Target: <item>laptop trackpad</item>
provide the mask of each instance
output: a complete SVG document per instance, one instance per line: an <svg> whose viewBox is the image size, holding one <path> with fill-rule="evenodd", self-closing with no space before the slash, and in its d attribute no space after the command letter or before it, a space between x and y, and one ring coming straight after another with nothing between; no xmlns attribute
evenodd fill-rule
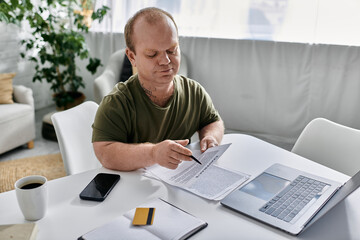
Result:
<svg viewBox="0 0 360 240"><path fill-rule="evenodd" d="M259 198L263 200L268 201L273 198L273 196L277 194L278 193L289 184L290 184L290 181L264 172L261 174L239 190L258 198Z"/></svg>

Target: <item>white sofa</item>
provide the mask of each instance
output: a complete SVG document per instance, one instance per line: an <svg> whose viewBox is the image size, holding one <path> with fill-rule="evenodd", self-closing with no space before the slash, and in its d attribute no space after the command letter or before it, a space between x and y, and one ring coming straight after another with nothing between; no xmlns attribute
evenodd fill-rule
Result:
<svg viewBox="0 0 360 240"><path fill-rule="evenodd" d="M0 104L0 154L22 145L27 144L27 148L33 148L33 141L35 138L35 114L34 101L32 89L26 87L21 85L14 85L13 88L14 104Z"/></svg>

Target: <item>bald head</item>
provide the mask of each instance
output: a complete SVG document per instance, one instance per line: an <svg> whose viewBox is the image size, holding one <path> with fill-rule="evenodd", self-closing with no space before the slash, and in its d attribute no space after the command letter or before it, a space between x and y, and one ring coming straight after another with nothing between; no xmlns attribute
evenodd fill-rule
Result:
<svg viewBox="0 0 360 240"><path fill-rule="evenodd" d="M176 33L178 33L178 29L176 24L172 16L167 12L158 8L150 7L152 8L146 8L138 11L134 16L129 19L125 27L125 32L124 30L125 36L126 44L129 49L135 53L135 45L134 34L136 30L135 24L142 22L151 26L161 23L167 22L169 24L173 24L176 30Z"/></svg>

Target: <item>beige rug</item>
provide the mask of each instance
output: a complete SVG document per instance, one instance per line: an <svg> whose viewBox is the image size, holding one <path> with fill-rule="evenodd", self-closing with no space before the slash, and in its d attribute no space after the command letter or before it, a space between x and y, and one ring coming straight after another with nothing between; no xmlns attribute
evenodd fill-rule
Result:
<svg viewBox="0 0 360 240"><path fill-rule="evenodd" d="M41 175L45 176L49 180L50 180L66 176L66 174L60 153L55 154L45 155L13 160L0 162L0 192L10 191L14 189L14 183L19 179L25 176L32 175Z"/></svg>

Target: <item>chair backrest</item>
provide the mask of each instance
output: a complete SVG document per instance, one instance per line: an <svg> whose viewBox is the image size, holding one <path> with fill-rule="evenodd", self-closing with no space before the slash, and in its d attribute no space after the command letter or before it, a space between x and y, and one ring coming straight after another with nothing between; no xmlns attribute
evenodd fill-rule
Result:
<svg viewBox="0 0 360 240"><path fill-rule="evenodd" d="M87 101L73 108L53 114L51 118L54 126L60 149L66 171L68 175L70 175L100 167L101 165L95 155L91 141L92 135L92 126L98 106L95 102Z"/></svg>
<svg viewBox="0 0 360 240"><path fill-rule="evenodd" d="M103 73L94 80L94 90L93 88L95 102L100 103L103 97L108 94L119 80L124 60L125 54L125 49L122 49L115 52L111 55Z"/></svg>
<svg viewBox="0 0 360 240"><path fill-rule="evenodd" d="M331 168L346 174L352 176L360 170L360 130L355 129L338 124L323 118L316 118L309 123L304 129L293 147L292 152L309 159Z"/></svg>

